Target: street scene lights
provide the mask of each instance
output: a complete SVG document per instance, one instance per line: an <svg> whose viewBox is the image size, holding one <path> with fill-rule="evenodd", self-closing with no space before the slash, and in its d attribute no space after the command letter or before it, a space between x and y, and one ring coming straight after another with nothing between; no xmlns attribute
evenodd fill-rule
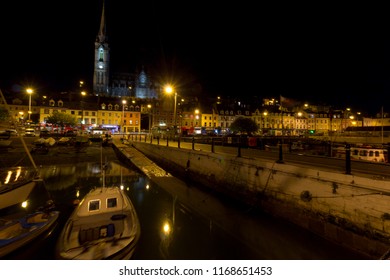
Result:
<svg viewBox="0 0 390 280"><path fill-rule="evenodd" d="M26 91L29 96L29 103L28 118L28 122L31 122L31 112L32 114L31 107L31 97L33 93L33 90L31 88L27 88Z"/></svg>
<svg viewBox="0 0 390 280"><path fill-rule="evenodd" d="M122 100L122 124L121 129L122 135L125 131L124 130L124 121L125 123L124 118L124 111L125 105L127 102L126 100Z"/></svg>
<svg viewBox="0 0 390 280"><path fill-rule="evenodd" d="M174 90L174 119L173 124L175 132L176 135L176 114L177 98L177 92L171 87L173 86L167 85L165 88L165 92L168 94L172 94Z"/></svg>

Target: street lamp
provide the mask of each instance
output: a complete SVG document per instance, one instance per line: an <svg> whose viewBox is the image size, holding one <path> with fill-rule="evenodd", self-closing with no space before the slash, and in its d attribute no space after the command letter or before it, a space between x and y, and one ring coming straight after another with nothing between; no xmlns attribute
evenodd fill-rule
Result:
<svg viewBox="0 0 390 280"><path fill-rule="evenodd" d="M29 104L28 117L28 121L30 124L31 120L31 112L32 114L31 107L31 97L33 93L33 89L29 88L27 88L26 91L29 96Z"/></svg>
<svg viewBox="0 0 390 280"><path fill-rule="evenodd" d="M177 98L177 93L175 90L174 96L174 119L173 124L175 132L176 135L176 114ZM171 94L174 90L170 85L167 85L165 88L165 92L169 94Z"/></svg>
<svg viewBox="0 0 390 280"><path fill-rule="evenodd" d="M126 100L122 100L122 105L123 103L122 108L122 124L121 131L123 135L124 132L124 111L125 105L127 102Z"/></svg>
<svg viewBox="0 0 390 280"><path fill-rule="evenodd" d="M260 130L262 137L263 135L263 128L265 128L265 121L267 120L265 120L268 114L267 110L266 112L265 110L262 115L264 116L260 116Z"/></svg>
<svg viewBox="0 0 390 280"><path fill-rule="evenodd" d="M19 123L23 123L24 119L24 113L25 112L21 111L19 113L20 118L19 116Z"/></svg>
<svg viewBox="0 0 390 280"><path fill-rule="evenodd" d="M152 117L151 110L152 106L153 105L149 104L147 106L149 113L149 128L148 126L149 135L151 135L151 115Z"/></svg>
<svg viewBox="0 0 390 280"><path fill-rule="evenodd" d="M81 107L82 111L81 122L81 129L83 132L84 128L84 103L82 99L81 102ZM82 97L86 96L86 92L85 91L81 91L81 95Z"/></svg>

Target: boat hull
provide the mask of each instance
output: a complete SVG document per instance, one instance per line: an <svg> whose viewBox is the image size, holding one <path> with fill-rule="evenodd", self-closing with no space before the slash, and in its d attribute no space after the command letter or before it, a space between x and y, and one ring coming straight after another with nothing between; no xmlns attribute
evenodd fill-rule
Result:
<svg viewBox="0 0 390 280"><path fill-rule="evenodd" d="M100 188L96 189L91 193L87 194L69 218L57 241L56 256L57 259L82 259L86 260L107 259L130 259L133 255L140 236L140 224L134 207L131 201L126 194L119 189L115 187L106 192L106 188ZM103 209L103 204L113 198L118 199L110 209ZM90 202L98 202L99 210L91 210Z"/></svg>
<svg viewBox="0 0 390 280"><path fill-rule="evenodd" d="M46 233L50 234L52 229L54 228L59 216L59 211L41 212L39 211L17 220L12 220L0 227L0 257L3 257L26 245Z"/></svg>
<svg viewBox="0 0 390 280"><path fill-rule="evenodd" d="M27 200L27 199L36 186L43 183L43 180L38 177L36 171L28 168L20 167L14 167L0 170L0 210L5 208L19 204Z"/></svg>

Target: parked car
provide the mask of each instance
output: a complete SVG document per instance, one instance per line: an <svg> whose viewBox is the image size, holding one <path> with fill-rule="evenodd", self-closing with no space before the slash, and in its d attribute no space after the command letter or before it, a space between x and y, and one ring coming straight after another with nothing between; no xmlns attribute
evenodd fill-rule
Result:
<svg viewBox="0 0 390 280"><path fill-rule="evenodd" d="M6 129L6 132L10 133L11 136L17 136L18 134L17 130L15 129Z"/></svg>
<svg viewBox="0 0 390 280"><path fill-rule="evenodd" d="M50 137L50 132L46 129L44 129L40 131L40 135L38 135L42 138L46 138Z"/></svg>
<svg viewBox="0 0 390 280"><path fill-rule="evenodd" d="M26 128L25 133L24 135L27 136L31 136L35 137L35 129L31 128Z"/></svg>

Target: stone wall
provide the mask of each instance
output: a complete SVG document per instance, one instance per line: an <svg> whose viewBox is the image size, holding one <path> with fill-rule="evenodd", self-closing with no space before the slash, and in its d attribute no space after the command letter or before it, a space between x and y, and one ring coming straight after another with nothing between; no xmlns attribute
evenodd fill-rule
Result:
<svg viewBox="0 0 390 280"><path fill-rule="evenodd" d="M307 167L297 166L260 159L246 158L225 154L220 154L161 146L138 142L132 142L133 146L161 166L174 173L245 202L262 208L274 215L281 216L326 238L348 246L375 258L379 258L390 248L390 182L355 176L322 171Z"/></svg>

